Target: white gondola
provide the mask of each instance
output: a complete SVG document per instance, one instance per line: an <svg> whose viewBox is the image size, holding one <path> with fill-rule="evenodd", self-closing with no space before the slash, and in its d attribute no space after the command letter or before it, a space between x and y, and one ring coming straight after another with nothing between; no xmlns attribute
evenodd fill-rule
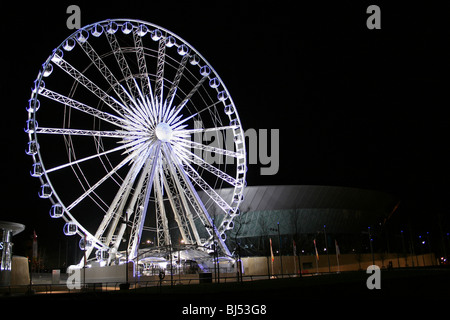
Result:
<svg viewBox="0 0 450 320"><path fill-rule="evenodd" d="M43 76L46 77L50 76L53 70L53 65L49 63L44 67L43 74Z"/></svg>
<svg viewBox="0 0 450 320"><path fill-rule="evenodd" d="M200 62L200 58L196 55L195 54L191 56L190 55L189 61L191 65L196 65Z"/></svg>
<svg viewBox="0 0 450 320"><path fill-rule="evenodd" d="M245 173L247 171L247 167L244 165L239 165L237 168L237 170L238 174L243 173Z"/></svg>
<svg viewBox="0 0 450 320"><path fill-rule="evenodd" d="M226 91L222 91L220 92L219 92L217 96L218 100L222 101L226 101L224 100L228 99L228 93L227 95Z"/></svg>
<svg viewBox="0 0 450 320"><path fill-rule="evenodd" d="M241 143L243 141L243 137L242 134L236 134L234 137L234 142L237 143Z"/></svg>
<svg viewBox="0 0 450 320"><path fill-rule="evenodd" d="M34 119L30 119L26 121L26 125L25 129L24 129L26 133L30 133L31 134L35 132L38 126L38 125L37 121L33 120Z"/></svg>
<svg viewBox="0 0 450 320"><path fill-rule="evenodd" d="M70 51L75 47L76 41L72 38L69 39L64 43L63 48L65 51Z"/></svg>
<svg viewBox="0 0 450 320"><path fill-rule="evenodd" d="M159 29L155 29L151 34L151 36L152 40L156 41L160 40L162 36L162 32Z"/></svg>
<svg viewBox="0 0 450 320"><path fill-rule="evenodd" d="M34 177L39 177L43 175L44 171L41 163L39 162L33 164L32 169L30 172L31 176Z"/></svg>
<svg viewBox="0 0 450 320"><path fill-rule="evenodd" d="M165 45L170 48L171 47L173 47L176 43L176 39L174 37L170 36L169 36L166 38Z"/></svg>
<svg viewBox="0 0 450 320"><path fill-rule="evenodd" d="M88 238L82 237L79 242L79 248L84 251L90 248L92 248L93 244L93 240Z"/></svg>
<svg viewBox="0 0 450 320"><path fill-rule="evenodd" d="M231 222L227 223L226 227L225 225L226 230L232 230L234 227L234 223L233 221L229 221Z"/></svg>
<svg viewBox="0 0 450 320"><path fill-rule="evenodd" d="M146 35L148 31L149 31L147 26L143 25L139 25L139 26L136 32L140 37L142 37Z"/></svg>
<svg viewBox="0 0 450 320"><path fill-rule="evenodd" d="M52 58L51 59L54 63L58 63L61 62L62 58L63 58L63 54L62 50L58 49L57 48L54 52L54 54Z"/></svg>
<svg viewBox="0 0 450 320"><path fill-rule="evenodd" d="M236 180L236 186L239 187L246 187L247 185L246 180L242 179L244 178L240 178Z"/></svg>
<svg viewBox="0 0 450 320"><path fill-rule="evenodd" d="M100 249L96 251L96 257L97 261L104 261L108 259L109 258L109 254L107 250L103 249Z"/></svg>
<svg viewBox="0 0 450 320"><path fill-rule="evenodd" d="M41 185L41 188L39 192L39 197L42 198L50 198L52 195L52 189L48 183Z"/></svg>
<svg viewBox="0 0 450 320"><path fill-rule="evenodd" d="M220 80L219 82L218 78L214 78L209 81L209 86L212 88L216 88L220 86Z"/></svg>
<svg viewBox="0 0 450 320"><path fill-rule="evenodd" d="M227 105L224 110L224 112L228 115L230 115L234 113L234 109L232 105L230 104L231 105Z"/></svg>
<svg viewBox="0 0 450 320"><path fill-rule="evenodd" d="M33 95L37 93L42 93L42 92L45 88L45 83L42 79L41 81L35 80L34 83L34 88L32 90Z"/></svg>
<svg viewBox="0 0 450 320"><path fill-rule="evenodd" d="M133 28L133 25L129 22L127 22L123 24L121 29L124 34L128 34L132 32Z"/></svg>
<svg viewBox="0 0 450 320"><path fill-rule="evenodd" d="M57 203L52 206L50 210L50 216L53 218L58 218L62 217L64 212L62 207L61 204Z"/></svg>
<svg viewBox="0 0 450 320"><path fill-rule="evenodd" d="M237 119L233 119L232 121L231 119L229 126L233 126L233 127L237 125L238 125L238 120Z"/></svg>
<svg viewBox="0 0 450 320"><path fill-rule="evenodd" d="M206 76L207 76L211 73L211 69L207 66L206 65L200 68L200 74L205 77Z"/></svg>
<svg viewBox="0 0 450 320"><path fill-rule="evenodd" d="M182 56L186 55L189 51L189 48L184 44L183 44L179 46L177 50L178 54Z"/></svg>
<svg viewBox="0 0 450 320"><path fill-rule="evenodd" d="M38 143L35 141L33 140L28 142L28 146L25 152L26 152L27 155L36 155L38 151L39 147Z"/></svg>
<svg viewBox="0 0 450 320"><path fill-rule="evenodd" d="M35 104L34 102L34 98L30 98L32 99L29 99L29 104L27 108L26 107L27 112L32 113L34 113L38 111L40 106L40 101L38 100L37 99Z"/></svg>
<svg viewBox="0 0 450 320"><path fill-rule="evenodd" d="M110 34L113 34L117 32L118 28L118 24L112 21L110 22L109 22L106 28L106 32Z"/></svg>
<svg viewBox="0 0 450 320"><path fill-rule="evenodd" d="M99 37L103 32L103 27L99 24L97 24L92 28L91 33L94 37Z"/></svg>
<svg viewBox="0 0 450 320"><path fill-rule="evenodd" d="M64 225L63 230L64 234L67 236L71 236L76 234L78 229L76 224L73 222L68 222Z"/></svg>
<svg viewBox="0 0 450 320"><path fill-rule="evenodd" d="M81 43L85 43L89 37L89 33L85 30L80 30L76 37L79 42Z"/></svg>

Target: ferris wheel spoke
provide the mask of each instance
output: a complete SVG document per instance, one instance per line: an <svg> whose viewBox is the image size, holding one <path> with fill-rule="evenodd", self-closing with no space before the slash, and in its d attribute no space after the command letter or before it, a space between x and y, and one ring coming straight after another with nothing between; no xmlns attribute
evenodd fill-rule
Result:
<svg viewBox="0 0 450 320"><path fill-rule="evenodd" d="M168 116L169 116L173 101L174 98L177 90L187 62L189 58L189 54L185 54L182 59L178 68L170 89L169 90L166 100L167 104L167 110L164 114L163 119L164 123L168 121Z"/></svg>
<svg viewBox="0 0 450 320"><path fill-rule="evenodd" d="M164 179L164 186L167 193L168 199L173 211L178 216L183 218L178 220L182 221L180 225L185 231L187 238L183 239L186 244L193 244L195 239L195 243L201 246L201 240L194 222L193 216L188 203L185 195L185 191L180 181L176 175L171 172L170 167L166 172ZM195 211L197 211L195 205L192 201L191 204ZM192 231L192 233L189 229L189 225Z"/></svg>
<svg viewBox="0 0 450 320"><path fill-rule="evenodd" d="M131 253L133 259L135 257L138 255L138 249L147 212L154 180L156 169L158 166L158 160L160 156L161 142L157 142L152 149L151 155L148 157L147 162L146 168L149 167L149 169L142 171L142 177L144 177L143 184L141 184L145 186L144 192L139 192L139 201L135 210L134 217L133 226L130 237L128 249Z"/></svg>
<svg viewBox="0 0 450 320"><path fill-rule="evenodd" d="M141 113L145 114L145 116L151 120L153 120L153 117L150 103L143 92L139 87L137 83L136 79L133 79L133 82L135 82L138 94L140 99L136 99L136 101L134 101L134 105L140 110L141 110ZM148 89L151 90L151 89L152 88Z"/></svg>
<svg viewBox="0 0 450 320"><path fill-rule="evenodd" d="M198 149L203 151L212 152L218 154L236 158L242 158L243 154L241 153L229 150L202 144L194 141L192 141L174 136L173 138L176 142L178 144L183 147L190 148Z"/></svg>
<svg viewBox="0 0 450 320"><path fill-rule="evenodd" d="M88 41L80 41L77 39L78 44L79 44L89 58L97 68L104 78L108 83L113 90L118 96L122 102L124 107L130 105L131 101L128 94L126 90L120 83L115 76L108 67L103 60L89 43Z"/></svg>
<svg viewBox="0 0 450 320"><path fill-rule="evenodd" d="M199 186L225 213L227 213L233 210L224 199L207 183L189 163L184 162L183 167L185 173L189 176L191 180Z"/></svg>
<svg viewBox="0 0 450 320"><path fill-rule="evenodd" d="M143 45L142 38L138 33L138 28L133 33L133 38L136 50L136 54L139 71L141 80L141 84L142 92L144 96L150 96L153 101L152 87L147 69L147 65L145 57Z"/></svg>
<svg viewBox="0 0 450 320"><path fill-rule="evenodd" d="M140 205L136 205L137 200L140 204L141 203L147 184L145 184L151 164L149 158L156 144L154 143L141 151L141 156L137 160L139 164L133 172L133 175L128 186L127 194L122 198L120 207L115 219L113 226L110 226L106 240L110 242L114 233L117 237L115 242L114 247L117 250L124 236L127 226L125 222L121 223L118 232L117 230L117 226L119 215L125 210L127 222L136 217L132 217L135 207L139 210ZM140 173L137 185L133 189L133 183ZM109 226L106 224L105 228ZM131 200L129 199L131 195Z"/></svg>
<svg viewBox="0 0 450 320"><path fill-rule="evenodd" d="M44 88L40 93L41 95L58 102L64 105L80 111L112 124L120 127L124 127L125 120L121 118L108 113L89 106L78 101L48 89Z"/></svg>
<svg viewBox="0 0 450 320"><path fill-rule="evenodd" d="M157 245L160 246L170 245L171 244L168 221L165 209L162 190L159 179L159 174L155 174L154 179L155 177L154 186L155 203L156 221L156 230L158 242ZM187 237L181 229L183 240ZM175 217L177 217L177 213L175 211Z"/></svg>
<svg viewBox="0 0 450 320"><path fill-rule="evenodd" d="M209 77L207 76L203 76L191 90L186 96L180 103L175 109L174 107L173 113L178 113L187 103L191 98L198 90L202 85L204 81ZM175 117L176 116L170 115L169 116L169 121Z"/></svg>
<svg viewBox="0 0 450 320"><path fill-rule="evenodd" d="M228 130L237 129L240 127L237 125L230 125L228 126L224 126L208 128L198 128L190 129L174 130L174 134L176 135L181 134L189 134L202 133L218 131L223 131Z"/></svg>
<svg viewBox="0 0 450 320"><path fill-rule="evenodd" d="M146 138L140 138L142 139L135 140L117 147L100 153L96 153L96 154L73 161L67 163L44 171L47 173L50 173L58 170L78 164L89 160L97 158L104 155L126 149L130 149L130 150L137 145L139 146L141 144L146 141Z"/></svg>
<svg viewBox="0 0 450 320"><path fill-rule="evenodd" d="M99 180L78 198L70 204L67 208L68 212L72 209L78 204L92 192L108 179L120 169L134 158L141 151L138 149L133 152L129 155L123 160L115 167L111 170L103 177ZM141 146L141 148L146 148L142 146Z"/></svg>
<svg viewBox="0 0 450 320"><path fill-rule="evenodd" d="M166 47L165 43L165 39L163 36L159 41L158 51L157 66L156 74L155 91L155 97L156 103L159 107L161 109L159 114L161 114L163 102L163 87L164 75L165 53ZM161 120L160 118L159 121Z"/></svg>
<svg viewBox="0 0 450 320"><path fill-rule="evenodd" d="M139 96L139 90L136 83L135 83L133 75L130 69L122 50L116 37L115 33L106 32L106 36L119 66L128 88L131 95L135 101Z"/></svg>
<svg viewBox="0 0 450 320"><path fill-rule="evenodd" d="M218 101L216 102L211 104L201 110L194 113L180 121L178 121L172 125L171 126L172 130L177 130L177 129L181 130L181 125L187 121L197 116L201 113L205 111L210 109L210 108L214 107L219 104L223 102L219 101Z"/></svg>
<svg viewBox="0 0 450 320"><path fill-rule="evenodd" d="M61 128L53 128L39 127L35 130L37 134L46 134L69 135L75 135L84 136L97 137L124 138L131 138L135 135L125 131L104 131L92 130Z"/></svg>
<svg viewBox="0 0 450 320"><path fill-rule="evenodd" d="M221 170L219 168L215 167L194 153L191 152L185 148L175 148L174 150L180 157L184 162L188 163L192 162L208 171L229 184L235 186L239 183L237 180Z"/></svg>
<svg viewBox="0 0 450 320"><path fill-rule="evenodd" d="M136 106L131 106L129 107L133 109L133 112L128 112L130 113L125 114L125 116L128 121L128 123L136 128L140 128L140 131L144 129L146 124L149 125L151 124L150 117L146 116L142 111L138 105L137 103Z"/></svg>
<svg viewBox="0 0 450 320"><path fill-rule="evenodd" d="M57 57L59 58L51 60L59 67L87 89L99 98L115 112L123 118L124 118L124 113L120 110L126 109L124 105L109 95L90 80L79 71L61 57Z"/></svg>
<svg viewBox="0 0 450 320"><path fill-rule="evenodd" d="M116 229L121 216L128 197L132 189L132 185L144 163L145 156L134 162L127 174L120 187L108 210L104 216L102 221L99 226L95 234L95 239L99 239L103 237L106 231L109 230L104 243L107 247L111 243L113 234ZM123 234L123 231L114 244L116 250L121 242ZM87 252L86 251L86 256L89 256L93 248L89 248Z"/></svg>
<svg viewBox="0 0 450 320"><path fill-rule="evenodd" d="M179 159L174 153L172 147L168 144L166 144L167 147L166 154L172 161L175 166L179 172L186 184L187 188L194 197L196 202L198 203L202 210L202 213L206 219L208 223L207 225L212 227L214 232L217 236L220 246L226 255L231 255L230 251L221 237L218 230L205 207L200 197L194 187L191 181L191 178L188 173L185 169L186 167L181 164ZM197 183L195 177L193 181ZM219 199L215 198L217 200L213 199L215 202ZM221 199L219 195L218 198Z"/></svg>
<svg viewBox="0 0 450 320"><path fill-rule="evenodd" d="M132 188L133 183L137 177L140 171L144 164L145 155L147 152L142 151L142 156L136 161L134 161L120 187L108 210L99 226L95 235L96 238L99 239L104 236L107 229L109 230L106 236L105 245L110 245L113 235L123 211ZM115 244L117 249L121 241L122 237L117 239Z"/></svg>
<svg viewBox="0 0 450 320"><path fill-rule="evenodd" d="M179 193L185 196L187 200L188 200L197 216L201 220L203 225L210 225L211 220L205 207L203 203L186 174L183 174L182 167L181 170L177 163L178 162L177 158L171 159L169 155L170 150L168 146L164 146L163 152L166 156L167 161L168 165L168 171L169 173L167 181L173 180L178 188ZM212 234L212 229L205 229L210 237Z"/></svg>

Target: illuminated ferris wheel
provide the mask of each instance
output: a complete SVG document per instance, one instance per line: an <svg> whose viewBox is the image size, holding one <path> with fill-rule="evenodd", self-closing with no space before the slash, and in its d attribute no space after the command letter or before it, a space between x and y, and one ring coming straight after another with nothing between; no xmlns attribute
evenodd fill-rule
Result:
<svg viewBox="0 0 450 320"><path fill-rule="evenodd" d="M42 65L31 94L25 130L29 138L26 152L33 158L32 175L41 181L39 197L51 200L50 217L64 220L63 232L68 236L79 236L81 249L87 257L109 265L125 262L125 250L129 261L138 258L141 240L152 239L156 248L166 248L180 242L207 252L214 245L229 257L230 252L225 243L227 230L233 229L233 218L238 215L245 185L246 157L244 134L235 105L223 82L213 68L192 46L170 31L150 23L136 20L112 19L92 24L78 30L62 42ZM226 199L216 191L221 188L231 188Z"/></svg>

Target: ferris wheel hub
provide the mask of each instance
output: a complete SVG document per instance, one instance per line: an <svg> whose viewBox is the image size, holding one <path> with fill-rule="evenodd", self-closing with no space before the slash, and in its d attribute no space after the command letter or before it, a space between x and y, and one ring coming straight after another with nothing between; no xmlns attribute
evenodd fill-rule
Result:
<svg viewBox="0 0 450 320"><path fill-rule="evenodd" d="M155 132L156 136L160 141L164 142L168 142L171 140L172 136L172 130L170 126L166 123L162 122L156 126Z"/></svg>

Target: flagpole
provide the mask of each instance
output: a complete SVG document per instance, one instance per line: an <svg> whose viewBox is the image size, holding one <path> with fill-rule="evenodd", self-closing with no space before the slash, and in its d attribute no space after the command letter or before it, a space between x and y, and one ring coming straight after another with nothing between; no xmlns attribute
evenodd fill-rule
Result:
<svg viewBox="0 0 450 320"><path fill-rule="evenodd" d="M339 258L340 252L338 244L336 238L335 241L336 253L337 265L338 269L337 273L340 273L340 267Z"/></svg>
<svg viewBox="0 0 450 320"><path fill-rule="evenodd" d="M318 269L318 265L319 257L316 244L316 239L313 240L314 244L316 256L316 271L317 275L319 273Z"/></svg>
<svg viewBox="0 0 450 320"><path fill-rule="evenodd" d="M269 238L270 240L270 244L271 260L271 278L274 278L274 272L273 268L274 258L272 246L272 240L273 239Z"/></svg>
<svg viewBox="0 0 450 320"><path fill-rule="evenodd" d="M340 273L340 266L339 261L339 257L340 256L336 255L337 259L337 263L338 269L337 273Z"/></svg>
<svg viewBox="0 0 450 320"><path fill-rule="evenodd" d="M294 268L294 272L296 276L297 274L297 269L296 258L295 260L296 256L296 244L294 238L293 240L293 256Z"/></svg>

